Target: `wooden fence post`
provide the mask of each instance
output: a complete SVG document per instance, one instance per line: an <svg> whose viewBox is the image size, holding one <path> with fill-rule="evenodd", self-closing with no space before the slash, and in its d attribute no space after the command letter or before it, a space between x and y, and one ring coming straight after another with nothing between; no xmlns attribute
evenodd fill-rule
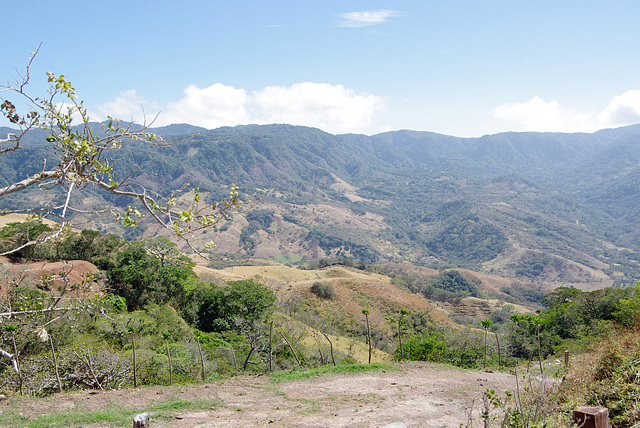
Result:
<svg viewBox="0 0 640 428"><path fill-rule="evenodd" d="M608 415L608 409L603 407L581 407L573 411L573 423L576 424L578 428L609 428Z"/></svg>
<svg viewBox="0 0 640 428"><path fill-rule="evenodd" d="M569 350L566 350L564 354L564 361L565 369L567 369L569 368L570 358Z"/></svg>
<svg viewBox="0 0 640 428"><path fill-rule="evenodd" d="M292 347L290 343L287 339L282 332L279 332L285 342L288 346L296 360L300 369L302 369L302 365L297 355Z"/></svg>
<svg viewBox="0 0 640 428"><path fill-rule="evenodd" d="M146 428L150 427L150 415L147 413L143 413L135 416L133 420L133 428Z"/></svg>

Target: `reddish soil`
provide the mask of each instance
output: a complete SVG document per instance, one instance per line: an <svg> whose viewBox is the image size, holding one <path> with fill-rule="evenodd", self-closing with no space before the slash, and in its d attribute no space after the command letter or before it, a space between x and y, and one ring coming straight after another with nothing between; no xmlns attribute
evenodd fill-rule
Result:
<svg viewBox="0 0 640 428"><path fill-rule="evenodd" d="M63 262L54 262L48 261L11 263L7 257L0 257L0 271L3 275L0 279L0 295L6 296L8 291L14 287L27 286L33 284L43 291L57 291L64 282L63 277L66 273L68 280L68 284L79 285L80 287L74 296L85 297L100 292L99 282L101 274L98 268L90 262L79 260L74 260ZM43 274L49 278L49 282L43 280Z"/></svg>

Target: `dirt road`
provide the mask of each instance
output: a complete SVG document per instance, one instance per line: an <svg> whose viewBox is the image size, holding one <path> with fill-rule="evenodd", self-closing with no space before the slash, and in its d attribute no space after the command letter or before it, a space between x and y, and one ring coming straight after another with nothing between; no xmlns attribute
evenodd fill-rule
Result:
<svg viewBox="0 0 640 428"><path fill-rule="evenodd" d="M11 399L0 406L20 406L19 411L26 416L62 412L79 408L91 411L106 409L114 405L130 408L132 412L172 398L188 400L208 400L218 403L210 409L185 412L176 411L169 420L157 420L151 413L151 427L326 427L382 427L393 422L404 422L410 427L459 427L468 420L467 413L474 403L475 420L479 427L479 412L483 393L487 388L502 392L515 389L515 378L509 374L472 371L424 363L406 363L398 370L387 370L354 375L329 375L280 383L272 383L268 376L240 376L229 380L201 385L169 387L153 387L94 393L87 392L68 394L43 400L30 400L11 405Z"/></svg>

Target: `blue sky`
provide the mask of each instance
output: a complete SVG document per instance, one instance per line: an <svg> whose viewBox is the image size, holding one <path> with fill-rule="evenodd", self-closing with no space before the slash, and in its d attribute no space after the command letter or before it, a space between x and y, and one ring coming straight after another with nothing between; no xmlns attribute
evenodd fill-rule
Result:
<svg viewBox="0 0 640 428"><path fill-rule="evenodd" d="M5 82L24 70L30 53L43 43L33 68L33 92L43 91L46 70L68 76L96 121L109 115L139 121L160 112L155 124L188 123L208 128L249 123L288 123L318 127L331 133L372 133L401 129L424 130L459 136L477 136L505 131L539 131L588 132L640 122L640 24L640 1L443 1L157 1L23 1L2 4L4 41L0 46L0 82Z"/></svg>

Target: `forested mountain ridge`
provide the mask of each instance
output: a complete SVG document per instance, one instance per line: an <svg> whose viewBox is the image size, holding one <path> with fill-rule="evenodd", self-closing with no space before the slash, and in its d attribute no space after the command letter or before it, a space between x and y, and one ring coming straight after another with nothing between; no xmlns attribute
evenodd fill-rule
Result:
<svg viewBox="0 0 640 428"><path fill-rule="evenodd" d="M542 283L593 288L619 283L629 283L639 277L640 223L640 125L587 134L537 133L505 133L474 138L460 138L432 133L403 130L369 136L352 134L334 135L312 128L284 125L250 125L207 130L186 125L173 125L153 130L171 141L191 138L181 144L165 147L138 145L130 147L129 156L117 172L122 176L133 170L137 179L161 193L190 182L212 197L226 193L225 186L235 182L250 197L266 192L257 208L220 226L213 235L219 252L232 252L239 247L256 256L287 258L291 261L350 256L369 262L382 259L426 265L454 265ZM0 185L40 170L45 147L36 145L1 159ZM21 194L3 201L4 206L26 206L38 196ZM83 196L85 203L98 203L103 196L95 194ZM128 230L128 236L156 231ZM13 131L0 127L0 136Z"/></svg>

